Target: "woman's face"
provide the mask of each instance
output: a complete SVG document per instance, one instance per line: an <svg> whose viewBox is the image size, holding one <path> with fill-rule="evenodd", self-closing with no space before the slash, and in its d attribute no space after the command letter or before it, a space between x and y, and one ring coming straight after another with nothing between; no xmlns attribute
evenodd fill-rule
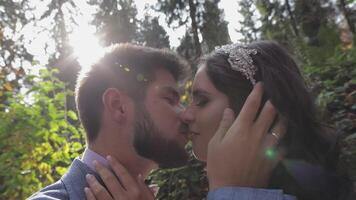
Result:
<svg viewBox="0 0 356 200"><path fill-rule="evenodd" d="M208 144L217 129L219 124L222 117L223 112L225 108L229 107L228 97L224 94L217 90L213 84L210 80L206 72L206 67L202 65L199 69L194 79L192 87L192 101L183 114L183 118L185 122L189 124L189 126L192 136L193 151L195 156L202 161L206 161L207 157L207 150Z"/></svg>

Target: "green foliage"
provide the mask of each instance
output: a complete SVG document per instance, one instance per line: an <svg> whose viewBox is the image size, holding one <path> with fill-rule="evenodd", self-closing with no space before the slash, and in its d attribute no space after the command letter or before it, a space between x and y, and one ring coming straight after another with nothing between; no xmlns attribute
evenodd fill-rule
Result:
<svg viewBox="0 0 356 200"><path fill-rule="evenodd" d="M166 169L168 170L159 169L151 173L149 181L159 186L159 192L156 199L163 200L179 199L194 200L198 200L205 199L207 194L208 188L208 184L206 174L204 168L205 165L194 158L191 153L190 159L187 165L183 167L175 169ZM187 147L190 151L191 147Z"/></svg>
<svg viewBox="0 0 356 200"><path fill-rule="evenodd" d="M142 22L139 35L140 35L139 41L145 45L146 46L157 48L168 48L170 47L169 38L166 32L163 27L159 24L158 17L153 18L146 15L144 20Z"/></svg>
<svg viewBox="0 0 356 200"><path fill-rule="evenodd" d="M185 25L187 28L185 35L182 39L177 51L194 65L197 58L199 58L203 53L207 53L214 49L215 46L226 44L231 42L227 26L228 23L224 20L223 10L218 8L219 0L198 1L194 0L179 0L169 1L159 0L155 7L156 11L163 12L166 16L166 20L169 26L176 28ZM202 41L198 39L202 37Z"/></svg>
<svg viewBox="0 0 356 200"><path fill-rule="evenodd" d="M192 63L196 59L200 57L202 53L201 42L199 39L199 25L201 24L202 6L202 2L193 0L178 0L168 1L158 0L156 7L156 11L163 12L166 16L166 20L169 26L178 27L185 25L187 26L186 36L187 36L193 40L187 39L183 42L192 41L192 45L188 45L193 47L194 54L189 56L193 58ZM189 46L182 45L181 43L180 47L185 49Z"/></svg>
<svg viewBox="0 0 356 200"><path fill-rule="evenodd" d="M49 69L57 68L60 71L56 75L59 79L67 84L66 86L74 91L76 76L80 68L79 64L75 58L74 54L74 50L70 44L69 37L72 31L70 27L79 23L78 18L80 16L79 7L76 5L75 0L60 0L62 1L53 0L42 2L47 5L47 9L43 11L34 11L37 12L43 12L40 17L39 22L52 21L56 23L45 23L48 25L46 27L40 28L49 33L48 34L54 43L49 45L51 46L54 45L54 52L49 52L48 63L46 67ZM68 96L66 106L71 109L75 109L74 99L69 97ZM49 43L51 41L46 41Z"/></svg>
<svg viewBox="0 0 356 200"><path fill-rule="evenodd" d="M7 101L5 93L11 91L11 92L20 90L25 75L25 71L23 67L22 67L24 63L30 64L33 60L33 55L29 53L25 43L24 37L18 33L25 25L29 23L33 19L28 15L25 14L31 10L30 3L26 0L12 1L14 0L2 0L0 3L0 14L1 18L0 23L0 103L4 103ZM16 32L17 36L14 36Z"/></svg>
<svg viewBox="0 0 356 200"><path fill-rule="evenodd" d="M327 124L331 125L340 136L340 152L339 169L340 173L347 175L354 181L356 181L356 151L355 147L356 141L356 48L345 51L337 48L334 55L325 60L322 64L304 67L306 74L313 82L315 87L318 91L317 103L322 109L322 115Z"/></svg>
<svg viewBox="0 0 356 200"><path fill-rule="evenodd" d="M251 42L255 40L257 40L258 29L256 28L256 24L254 19L256 18L255 14L254 2L249 0L241 0L238 2L239 8L238 13L242 15L242 20L238 21L241 25L240 29L237 31L244 35L244 37L239 40L243 43L246 43Z"/></svg>
<svg viewBox="0 0 356 200"><path fill-rule="evenodd" d="M191 34L187 31L181 40L180 44L177 48L176 51L182 56L189 61L191 61L195 59L196 57L195 53L194 40ZM194 67L194 65L191 66Z"/></svg>
<svg viewBox="0 0 356 200"><path fill-rule="evenodd" d="M73 158L77 157L83 148L82 130L75 127L68 122L68 119L77 120L75 112L66 109L66 95L72 95L72 92L66 90L64 83L55 78L56 71L41 70L41 77L33 76L26 76L33 83L33 87L26 93L26 97L21 94L17 94L7 93L9 101L9 105L4 108L1 103L2 108L0 114L0 185L0 191L3 199L24 199L34 192L58 179L63 174Z"/></svg>
<svg viewBox="0 0 356 200"><path fill-rule="evenodd" d="M162 0L158 0L157 5L156 3L155 9L156 11L164 13L166 16L167 25L177 27L187 24L189 20L189 0L174 0L170 1ZM199 2L196 4L200 4Z"/></svg>
<svg viewBox="0 0 356 200"><path fill-rule="evenodd" d="M133 0L104 0L100 1L96 0L90 0L88 3L99 8L98 9L94 16L93 24L97 27L97 31L99 35L103 38L105 47L111 44L123 42L132 42L137 40L137 31L138 21L136 17L137 15L137 10Z"/></svg>
<svg viewBox="0 0 356 200"><path fill-rule="evenodd" d="M43 13L40 18L40 20L51 20L56 23L48 23L48 27L43 28L48 31L54 41L55 49L58 52L51 56L51 60L56 60L60 58L58 57L66 56L72 53L72 49L70 47L68 38L69 34L68 25L68 21L76 25L76 17L78 14L77 7L74 0L63 0L59 1L55 0L50 0L52 1L46 2L47 8ZM67 13L72 13L69 15L65 14Z"/></svg>
<svg viewBox="0 0 356 200"><path fill-rule="evenodd" d="M219 0L214 0L212 1L205 1L203 7L204 5L203 21L201 29L202 39L203 37L203 44L207 45L207 50L208 51L202 52L207 53L213 50L216 46L220 46L226 44L231 43L231 40L228 31L228 22L223 19L223 10L219 9L217 5L221 1Z"/></svg>

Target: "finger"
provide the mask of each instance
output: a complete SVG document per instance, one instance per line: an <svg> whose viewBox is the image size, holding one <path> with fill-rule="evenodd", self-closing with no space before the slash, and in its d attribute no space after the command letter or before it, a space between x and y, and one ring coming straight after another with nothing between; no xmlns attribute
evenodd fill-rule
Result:
<svg viewBox="0 0 356 200"><path fill-rule="evenodd" d="M94 161L94 165L97 171L104 183L107 187L112 196L116 199L122 199L125 194L125 192L122 186L116 176L108 169L98 162L96 161Z"/></svg>
<svg viewBox="0 0 356 200"><path fill-rule="evenodd" d="M96 200L95 196L94 195L91 190L87 187L85 187L84 190L86 198L86 200Z"/></svg>
<svg viewBox="0 0 356 200"><path fill-rule="evenodd" d="M110 194L108 192L97 180L93 175L87 174L86 177L87 182L92 192L97 199L106 200L112 200L112 198Z"/></svg>
<svg viewBox="0 0 356 200"><path fill-rule="evenodd" d="M155 185L150 185L149 188L152 194L153 194L153 198L157 196L159 191L159 188L157 184L153 184Z"/></svg>
<svg viewBox="0 0 356 200"><path fill-rule="evenodd" d="M286 153L286 151L284 149L280 148L276 149L275 147L274 150L274 155L271 157L265 154L266 158L260 165L263 166L261 170L262 170L266 171L264 173L270 174L285 157Z"/></svg>
<svg viewBox="0 0 356 200"><path fill-rule="evenodd" d="M284 118L279 114L277 122L272 129L271 133L272 132L275 133L278 137L278 139L279 141L284 138L285 134L286 136L288 126L287 124L287 120Z"/></svg>
<svg viewBox="0 0 356 200"><path fill-rule="evenodd" d="M254 87L253 89L247 98L237 118L234 123L233 127L240 124L244 124L248 126L253 123L255 119L259 109L261 103L263 92L263 84L259 81Z"/></svg>
<svg viewBox="0 0 356 200"><path fill-rule="evenodd" d="M269 160L275 160L280 157L280 152L278 152L277 147L278 141L279 143L279 138L276 138L276 136L271 134L266 134L264 138L263 152L264 152L265 157Z"/></svg>
<svg viewBox="0 0 356 200"><path fill-rule="evenodd" d="M286 149L282 147L280 147L279 149L278 147L276 160L276 164L275 166L284 159L287 153Z"/></svg>
<svg viewBox="0 0 356 200"><path fill-rule="evenodd" d="M265 135L265 145L266 147L271 146L277 146L280 141L282 140L285 135L287 131L287 125L286 121L282 119L279 117L276 124L274 126L269 133Z"/></svg>
<svg viewBox="0 0 356 200"><path fill-rule="evenodd" d="M277 112L275 108L272 104L270 100L268 100L265 104L260 114L256 120L255 124L254 126L258 128L259 131L257 133L260 139L261 138L269 131L269 130L276 116Z"/></svg>
<svg viewBox="0 0 356 200"><path fill-rule="evenodd" d="M137 181L139 185L141 191L143 191L143 196L144 194L145 199L151 199L153 200L156 195L158 191L159 190L155 190L148 187L145 183L143 178L141 174L139 174L137 178Z"/></svg>
<svg viewBox="0 0 356 200"><path fill-rule="evenodd" d="M276 140L273 135L269 134L265 136L265 144L263 150L265 152L263 152L267 160L272 161L274 164L275 162L273 169L277 164L277 163L281 161L285 156L286 155L286 151L284 148L280 147L279 148L275 145L277 145Z"/></svg>
<svg viewBox="0 0 356 200"><path fill-rule="evenodd" d="M280 151L280 149L271 148L267 148L266 151L263 156L265 156L265 158L264 159L260 159L261 162L257 163L259 166L260 167L256 169L259 171L255 171L261 179L261 183L260 187L265 187L267 186L272 175L273 170L277 167L278 163L284 158L284 154ZM274 153L271 155L269 154L271 153L267 152L271 150Z"/></svg>
<svg viewBox="0 0 356 200"><path fill-rule="evenodd" d="M218 128L215 134L212 139L213 140L217 140L219 141L223 139L225 135L228 131L232 124L234 119L234 114L231 108L226 108L223 113L223 115Z"/></svg>
<svg viewBox="0 0 356 200"><path fill-rule="evenodd" d="M110 165L116 176L120 178L120 181L124 189L130 192L136 192L136 191L138 188L136 181L131 175L125 167L119 163L116 159L111 156L107 156L107 160L108 160Z"/></svg>

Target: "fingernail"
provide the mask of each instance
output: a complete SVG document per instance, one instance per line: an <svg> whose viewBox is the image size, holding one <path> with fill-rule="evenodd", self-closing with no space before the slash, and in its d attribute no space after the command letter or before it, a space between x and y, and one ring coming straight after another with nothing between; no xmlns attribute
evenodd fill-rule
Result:
<svg viewBox="0 0 356 200"><path fill-rule="evenodd" d="M142 175L143 174L138 174L138 178L137 176L139 182L144 183L145 183L145 181Z"/></svg>
<svg viewBox="0 0 356 200"><path fill-rule="evenodd" d="M89 188L87 187L85 187L84 190L85 193L89 193Z"/></svg>
<svg viewBox="0 0 356 200"><path fill-rule="evenodd" d="M225 108L224 113L225 116L232 114L233 110L230 108Z"/></svg>
<svg viewBox="0 0 356 200"><path fill-rule="evenodd" d="M95 168L99 167L97 160L95 160L92 162Z"/></svg>
<svg viewBox="0 0 356 200"><path fill-rule="evenodd" d="M112 158L109 154L106 158L109 162L112 162Z"/></svg>
<svg viewBox="0 0 356 200"><path fill-rule="evenodd" d="M262 81L257 82L253 87L255 88L258 87L262 87L263 89L263 85L264 85Z"/></svg>
<svg viewBox="0 0 356 200"><path fill-rule="evenodd" d="M88 174L87 173L86 178L87 180L92 181L94 177L92 176L94 175Z"/></svg>

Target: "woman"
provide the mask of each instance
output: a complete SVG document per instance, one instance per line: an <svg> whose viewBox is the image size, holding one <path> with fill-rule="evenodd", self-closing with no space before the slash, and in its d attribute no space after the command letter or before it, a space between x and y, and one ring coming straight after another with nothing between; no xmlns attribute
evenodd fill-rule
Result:
<svg viewBox="0 0 356 200"><path fill-rule="evenodd" d="M335 152L336 138L332 135L327 133L325 128L319 123L316 117L316 108L303 80L302 76L295 62L280 46L272 42L263 41L254 43L247 46L230 45L219 48L201 60L192 88L193 100L192 104L186 109L184 118L189 125L193 135L192 139L194 152L197 158L204 161L207 156L207 145L218 125L221 114L212 115L208 113L222 113L223 108L230 107L238 114L244 102L256 82L263 81L265 99L269 99L287 123L288 129L285 137L280 143L280 148L283 148L286 153L284 161L279 164L274 171L269 184L270 188L281 188L285 193L294 195L299 199L338 199L343 189L347 189L347 183L338 178L336 174L336 156Z"/></svg>
<svg viewBox="0 0 356 200"><path fill-rule="evenodd" d="M269 99L276 109L283 120L287 122L287 133L278 146L285 152L285 158L273 171L269 184L269 188L281 188L285 193L295 195L299 200L334 199L345 199L348 183L339 178L336 173L336 160L337 156L335 153L336 139L332 134L328 134L316 118L316 110L312 99L306 87L301 74L295 62L280 46L273 42L264 41L242 46L234 44L223 46L201 59L192 87L192 102L182 115L183 120L189 125L192 136L192 141L194 154L199 160L206 161L208 144L218 127L223 112L226 107L230 107L237 116L256 82L263 81L265 100ZM275 136L280 137L272 131Z"/></svg>

